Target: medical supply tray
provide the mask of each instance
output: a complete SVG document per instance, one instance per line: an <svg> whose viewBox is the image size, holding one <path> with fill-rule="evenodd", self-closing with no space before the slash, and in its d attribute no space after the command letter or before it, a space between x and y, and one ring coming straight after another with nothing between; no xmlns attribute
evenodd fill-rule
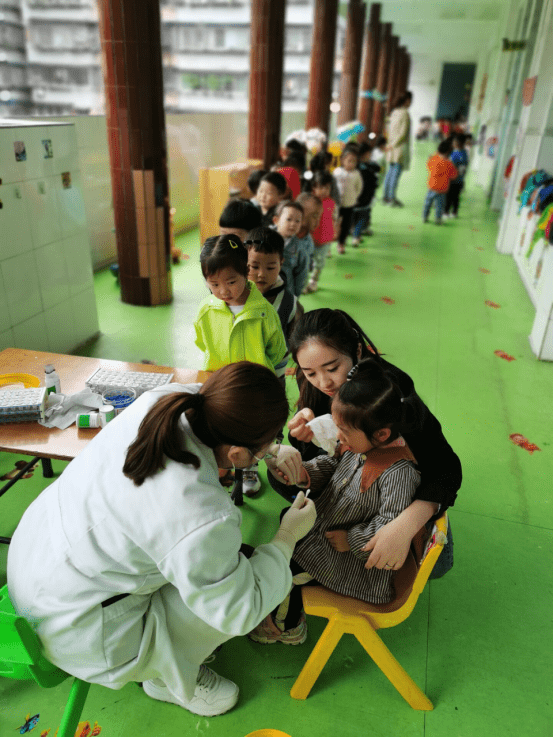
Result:
<svg viewBox="0 0 553 738"><path fill-rule="evenodd" d="M13 389L0 390L0 423L29 422L44 420L47 394L45 386L37 388Z"/></svg>
<svg viewBox="0 0 553 738"><path fill-rule="evenodd" d="M85 382L87 387L100 394L107 390L128 389L135 389L137 397L144 392L166 384L170 383L174 375L173 373L135 372L119 371L102 368L98 368Z"/></svg>

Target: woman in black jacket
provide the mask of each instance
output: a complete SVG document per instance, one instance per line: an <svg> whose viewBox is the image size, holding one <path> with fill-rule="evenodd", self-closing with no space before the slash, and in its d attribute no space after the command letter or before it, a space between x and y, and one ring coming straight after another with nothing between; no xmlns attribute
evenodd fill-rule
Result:
<svg viewBox="0 0 553 738"><path fill-rule="evenodd" d="M374 356L402 391L404 400L411 407L411 430L403 436L415 457L422 478L414 501L398 518L382 528L368 544L365 550L372 551L366 568L374 566L381 568L388 563L398 570L405 561L412 538L422 526L442 514L444 510L453 505L462 480L461 462L444 436L439 422L416 393L413 381L409 375L380 356L374 344L355 321L344 311L324 308L305 313L294 329L290 338L290 351L298 366L296 376L299 389L298 412L288 423L290 443L298 449L304 461L326 452L312 443L313 433L306 425L311 419L330 412L331 398L347 378L348 373L363 358ZM449 531L448 542L433 573L434 579L452 567L452 540ZM270 474L270 482L278 492L289 499L295 492L294 488L284 486Z"/></svg>

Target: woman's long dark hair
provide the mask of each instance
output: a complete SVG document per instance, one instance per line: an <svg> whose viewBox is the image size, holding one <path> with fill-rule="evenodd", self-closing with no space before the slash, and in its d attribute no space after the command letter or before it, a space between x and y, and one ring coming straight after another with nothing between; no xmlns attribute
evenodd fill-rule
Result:
<svg viewBox="0 0 553 738"><path fill-rule="evenodd" d="M351 358L354 365L358 363L358 348L361 343L361 359L372 356L379 362L379 354L377 348L363 330L347 312L338 309L322 308L305 313L296 324L290 337L289 346L293 358L297 365L297 353L308 340L316 340L337 351ZM310 408L316 416L329 412L330 398L310 383L298 365L296 377L300 393L297 405L299 409Z"/></svg>
<svg viewBox="0 0 553 738"><path fill-rule="evenodd" d="M361 361L357 365L351 379L342 385L332 401L332 408L337 411L340 417L346 425L361 430L374 445L379 445L374 438L375 433L386 426L391 432L389 437L383 445L386 445L411 430L415 419L413 409L410 404L404 401L401 390L389 373L377 359L372 357Z"/></svg>
<svg viewBox="0 0 553 738"><path fill-rule="evenodd" d="M251 362L241 361L224 367L210 375L197 394L177 392L162 397L148 412L142 421L136 438L129 447L122 472L139 487L148 478L164 468L168 458L199 469L200 461L196 455L186 450L184 433L178 424L184 412L195 435L206 445L212 449L223 444L242 446L256 452L275 439L287 420L289 408L284 389L274 373L266 367Z"/></svg>

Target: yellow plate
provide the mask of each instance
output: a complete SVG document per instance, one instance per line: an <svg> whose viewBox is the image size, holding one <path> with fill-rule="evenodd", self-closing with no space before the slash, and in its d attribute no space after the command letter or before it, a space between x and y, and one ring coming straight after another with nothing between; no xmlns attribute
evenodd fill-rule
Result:
<svg viewBox="0 0 553 738"><path fill-rule="evenodd" d="M272 729L263 729L252 732L245 737L248 738L255 736L276 736L274 737L281 736L285 736L290 738L289 734L287 734L278 730Z"/></svg>
<svg viewBox="0 0 553 738"><path fill-rule="evenodd" d="M4 374L0 375L0 386L22 383L25 388L34 387L40 387L40 379L36 376L24 373L14 373L12 374Z"/></svg>

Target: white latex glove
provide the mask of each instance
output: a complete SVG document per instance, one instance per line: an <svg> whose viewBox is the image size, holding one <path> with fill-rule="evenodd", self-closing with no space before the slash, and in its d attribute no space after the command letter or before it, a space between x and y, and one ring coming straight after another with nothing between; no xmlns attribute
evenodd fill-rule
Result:
<svg viewBox="0 0 553 738"><path fill-rule="evenodd" d="M313 439L313 431L306 424L315 418L314 414L312 410L308 408L305 408L301 410L288 422L289 434L290 435L296 438L300 441L309 442Z"/></svg>
<svg viewBox="0 0 553 738"><path fill-rule="evenodd" d="M296 485L301 478L303 469L302 460L300 452L292 447L278 444L273 444L268 451L276 455L276 459L266 459L266 463L269 470L276 478L286 482L291 485ZM284 481L277 471L281 471L286 478Z"/></svg>
<svg viewBox="0 0 553 738"><path fill-rule="evenodd" d="M313 501L305 498L304 492L300 491L291 507L285 514L282 519L279 530L271 542L276 545L290 560L294 550L295 544L309 532L315 523L316 517L316 509Z"/></svg>

